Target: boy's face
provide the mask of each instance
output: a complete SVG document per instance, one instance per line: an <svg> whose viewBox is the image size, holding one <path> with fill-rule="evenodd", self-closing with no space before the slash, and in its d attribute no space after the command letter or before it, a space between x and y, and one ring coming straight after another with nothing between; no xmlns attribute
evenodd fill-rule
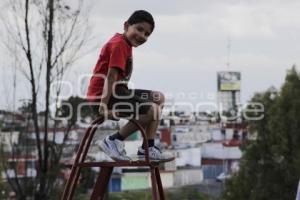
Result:
<svg viewBox="0 0 300 200"><path fill-rule="evenodd" d="M126 22L125 21L124 28L124 34L127 39L133 47L137 47L146 42L148 38L152 32L152 27L149 23L145 22L138 23L130 25Z"/></svg>

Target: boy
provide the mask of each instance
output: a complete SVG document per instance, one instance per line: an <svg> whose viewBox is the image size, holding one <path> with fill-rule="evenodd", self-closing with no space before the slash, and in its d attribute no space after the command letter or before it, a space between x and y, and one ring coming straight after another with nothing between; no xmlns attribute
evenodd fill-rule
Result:
<svg viewBox="0 0 300 200"><path fill-rule="evenodd" d="M146 90L128 89L127 82L129 81L132 71L132 47L137 47L146 42L148 38L154 30L155 24L152 15L146 11L139 10L134 12L124 24L124 34L117 33L106 43L102 49L97 63L94 69L92 78L91 78L87 96L89 101L97 104L97 111L100 116L104 116L110 118L116 118L119 116L125 116L130 118L134 117L145 129L148 137L149 153L149 158L153 160L169 160L173 156L162 152L154 144L154 139L159 122L159 118L164 101L164 95L160 92ZM130 160L125 151L123 141L131 134L138 129L133 123L129 122L121 128L119 132L107 137L99 143L100 148L109 156L115 160ZM145 143L138 150L138 156L144 156L144 152Z"/></svg>

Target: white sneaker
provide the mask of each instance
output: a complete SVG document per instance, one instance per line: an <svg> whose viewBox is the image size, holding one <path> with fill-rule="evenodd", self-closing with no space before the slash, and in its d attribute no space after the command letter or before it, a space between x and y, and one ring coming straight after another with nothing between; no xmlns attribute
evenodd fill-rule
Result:
<svg viewBox="0 0 300 200"><path fill-rule="evenodd" d="M105 140L100 141L98 144L100 148L101 148L103 152L114 160L119 161L129 161L132 159L126 155L126 152L124 148L124 143L121 141L117 139L111 140L110 141L109 136L108 136L103 139Z"/></svg>
<svg viewBox="0 0 300 200"><path fill-rule="evenodd" d="M168 161L174 159L174 157L171 153L163 152L157 147L155 146L151 147L149 147L149 158L150 160L159 161ZM145 154L145 150L141 147L139 147L137 153L140 158L144 158Z"/></svg>

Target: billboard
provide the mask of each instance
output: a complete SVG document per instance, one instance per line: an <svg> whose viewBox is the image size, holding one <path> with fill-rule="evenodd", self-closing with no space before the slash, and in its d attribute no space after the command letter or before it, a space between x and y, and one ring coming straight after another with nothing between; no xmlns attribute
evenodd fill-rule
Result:
<svg viewBox="0 0 300 200"><path fill-rule="evenodd" d="M240 72L224 71L222 72L218 72L217 76L218 82L218 90L221 91L240 91L241 85L241 74Z"/></svg>

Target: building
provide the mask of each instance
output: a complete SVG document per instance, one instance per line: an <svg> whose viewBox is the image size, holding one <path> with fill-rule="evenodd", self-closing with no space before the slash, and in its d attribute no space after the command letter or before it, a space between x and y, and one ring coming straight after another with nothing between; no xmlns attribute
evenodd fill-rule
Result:
<svg viewBox="0 0 300 200"><path fill-rule="evenodd" d="M220 113L221 114L226 113L237 114L231 112L237 111L238 107L241 103L240 97L241 87L241 74L240 72L228 71L217 72L217 84L218 86L217 91L218 89L217 97Z"/></svg>
<svg viewBox="0 0 300 200"><path fill-rule="evenodd" d="M202 166L204 175L204 179L217 179L217 177L221 174L229 175L233 172L237 171L239 167L239 162L242 156L242 152L239 148L240 143L235 143L230 140L225 142L224 141L208 143L203 144L202 151Z"/></svg>

